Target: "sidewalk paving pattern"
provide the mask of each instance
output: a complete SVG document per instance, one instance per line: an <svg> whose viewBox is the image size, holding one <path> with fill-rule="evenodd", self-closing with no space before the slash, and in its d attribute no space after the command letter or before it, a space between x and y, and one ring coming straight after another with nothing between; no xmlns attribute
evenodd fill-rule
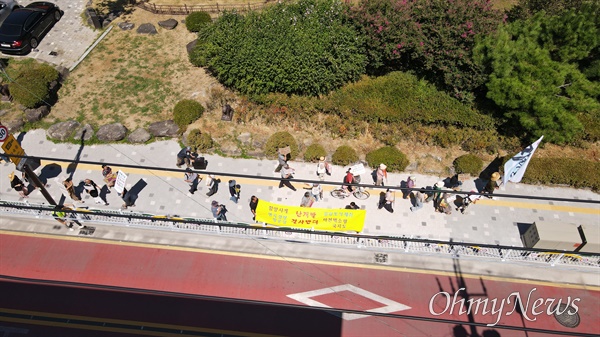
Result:
<svg viewBox="0 0 600 337"><path fill-rule="evenodd" d="M343 208L352 201L367 211L363 233L371 235L387 235L515 246L522 246L517 224L539 221L596 225L600 225L600 210L596 204L578 203L563 203L502 197L497 200L482 199L468 208L464 215L456 211L449 215L434 212L433 203L426 203L422 210L410 212L411 201L402 199L401 192L396 190L395 212L391 213L377 207L380 189L370 189L371 196L366 200L359 200L352 197L341 200L331 197L329 192L333 187L328 185L323 198L312 207L327 208ZM243 159L204 155L208 162L207 172L215 172L221 180L218 193L207 198L206 173L201 172L200 176L204 178L198 185L199 189L193 196L188 191L190 186L183 180L184 172L160 171L125 168L128 189L137 184L143 187L132 210L157 214L213 218L209 205L213 199L228 206L228 221L252 223L252 216L248 205L250 196L255 195L260 199L286 205L298 206L305 191L302 183L291 181L298 188L295 192L287 188L278 188L279 181L242 178L232 178L242 185L241 199L237 205L230 198L228 188L228 173L277 178L280 174L272 172L277 165L277 160ZM34 130L22 135L22 145L28 155L66 159L74 159L80 150L80 160L178 169L175 164L180 147L176 140L157 141L147 145L116 144L80 146L73 144L55 144L48 140L44 130ZM588 190L557 187L549 187L510 183L502 193L518 195L531 195L589 200L599 200L599 195ZM13 163L3 163L0 167L0 193L2 200L20 200L18 193L10 188L8 174L16 169ZM89 177L102 187L101 165L78 164L73 174L74 185ZM58 184L71 173L74 166L64 162L55 162L62 168L48 179L50 193L57 202L62 195ZM85 202L77 205L102 209L117 209L124 203L114 190L106 196L109 206L95 204L90 195L81 194ZM315 163L290 162L290 166L296 169L295 179L317 180ZM431 186L444 177L411 174L417 177L417 187ZM341 182L347 167L334 166L333 174L325 179L332 182ZM389 173L389 186L397 186L408 177L409 173ZM46 202L38 189L30 193L30 202L42 203ZM475 189L474 180L463 183L462 190L467 191ZM370 182L370 177L361 177L364 183Z"/></svg>

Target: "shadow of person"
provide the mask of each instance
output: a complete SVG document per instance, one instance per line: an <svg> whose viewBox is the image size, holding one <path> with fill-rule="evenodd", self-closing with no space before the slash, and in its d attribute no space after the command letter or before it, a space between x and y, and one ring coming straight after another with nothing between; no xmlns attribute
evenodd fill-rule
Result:
<svg viewBox="0 0 600 337"><path fill-rule="evenodd" d="M84 140L87 129L84 129L81 136L80 141L80 145L77 153L73 161L68 165L66 171L68 175L72 178L75 171L80 160L81 155L84 148Z"/></svg>
<svg viewBox="0 0 600 337"><path fill-rule="evenodd" d="M453 337L469 337L469 334L467 330L461 325L457 325L453 327Z"/></svg>
<svg viewBox="0 0 600 337"><path fill-rule="evenodd" d="M38 177L42 180L44 179L47 180L51 178L54 178L59 176L62 171L62 167L59 165L55 163L51 163L51 164L46 165L42 168Z"/></svg>
<svg viewBox="0 0 600 337"><path fill-rule="evenodd" d="M402 191L402 197L403 199L407 199L410 193L410 190L406 189L408 188L408 182L404 180L403 179L400 183L401 193Z"/></svg>
<svg viewBox="0 0 600 337"><path fill-rule="evenodd" d="M373 180L373 183L376 183L377 181L377 169L376 169L371 172L371 176Z"/></svg>
<svg viewBox="0 0 600 337"><path fill-rule="evenodd" d="M487 329L489 330L484 330L482 334L483 337L501 337L500 333L496 330L492 329Z"/></svg>
<svg viewBox="0 0 600 337"><path fill-rule="evenodd" d="M381 193L380 191L378 205L378 209L382 209L384 206L386 202L386 194L383 190Z"/></svg>
<svg viewBox="0 0 600 337"><path fill-rule="evenodd" d="M481 178L476 178L474 181L476 189L480 194L484 189L487 183L487 180L489 180L489 179L485 180Z"/></svg>
<svg viewBox="0 0 600 337"><path fill-rule="evenodd" d="M493 161L489 163L487 167L479 174L479 179L485 180L489 180L494 172L499 172L502 165L503 159L503 157L501 157L497 156Z"/></svg>

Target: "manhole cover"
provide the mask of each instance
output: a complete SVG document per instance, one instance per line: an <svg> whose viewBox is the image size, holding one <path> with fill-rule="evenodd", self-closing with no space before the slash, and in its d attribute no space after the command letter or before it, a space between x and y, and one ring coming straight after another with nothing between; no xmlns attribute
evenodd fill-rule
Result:
<svg viewBox="0 0 600 337"><path fill-rule="evenodd" d="M91 227L87 226L81 229L80 230L78 234L80 235L89 236L93 235L93 234L95 231L95 227Z"/></svg>
<svg viewBox="0 0 600 337"><path fill-rule="evenodd" d="M563 304L558 304L558 310L556 305L553 309L555 319L562 325L566 327L573 328L577 327L580 323L580 317L575 308L569 305Z"/></svg>
<svg viewBox="0 0 600 337"><path fill-rule="evenodd" d="M378 263L387 263L388 259L388 254L380 253L376 253L374 257L375 257L375 262Z"/></svg>

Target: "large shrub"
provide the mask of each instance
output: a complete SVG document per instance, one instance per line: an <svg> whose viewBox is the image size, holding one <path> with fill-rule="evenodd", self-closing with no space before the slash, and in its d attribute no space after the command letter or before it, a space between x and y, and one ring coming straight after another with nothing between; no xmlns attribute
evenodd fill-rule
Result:
<svg viewBox="0 0 600 337"><path fill-rule="evenodd" d="M185 24L188 31L193 32L198 32L205 26L212 22L212 19L209 13L202 11L197 12L193 12L188 15L185 20Z"/></svg>
<svg viewBox="0 0 600 337"><path fill-rule="evenodd" d="M285 131L280 131L282 132L277 132L270 136L265 145L265 154L270 158L277 157L277 152L279 148L283 148L289 145L291 152L288 159L293 160L298 154L298 147L297 143L295 139L289 132Z"/></svg>
<svg viewBox="0 0 600 337"><path fill-rule="evenodd" d="M346 145L341 145L343 146L338 147L332 156L332 162L333 164L345 166L356 162L359 160L358 156L355 150L351 147Z"/></svg>
<svg viewBox="0 0 600 337"><path fill-rule="evenodd" d="M224 85L234 88L245 94L260 94L274 92L314 95L326 93L350 81L356 80L365 70L366 61L362 36L348 20L344 12L345 4L337 0L301 0L297 2L285 2L269 6L260 12L249 12L246 16L233 12L225 12L211 25L200 31L198 42L191 59L194 64L208 67Z"/></svg>
<svg viewBox="0 0 600 337"><path fill-rule="evenodd" d="M595 161L572 158L545 158L533 157L531 160L523 177L522 182L527 183L550 184L564 184L579 188L590 188L595 191L600 190L600 163ZM511 158L506 157L505 161Z"/></svg>
<svg viewBox="0 0 600 337"><path fill-rule="evenodd" d="M478 176L482 170L483 166L483 161L478 157L472 154L466 154L456 158L453 162L453 164L456 173L467 173L473 176Z"/></svg>
<svg viewBox="0 0 600 337"><path fill-rule="evenodd" d="M184 128L201 117L204 111L204 107L197 101L185 99L178 102L175 106L173 112L173 120L180 128Z"/></svg>
<svg viewBox="0 0 600 337"><path fill-rule="evenodd" d="M408 166L409 162L405 154L403 153L395 147L390 146L386 146L378 149L371 152L366 155L366 160L370 167L377 167L383 162L387 167L387 171L394 172L399 172L404 171L407 166Z"/></svg>
<svg viewBox="0 0 600 337"><path fill-rule="evenodd" d="M38 62L32 59L28 59L21 61L11 60L6 70L6 74L1 75L9 82L9 90L15 101L28 108L33 108L42 104L50 98L49 84L58 79L59 75L58 71L48 64Z"/></svg>
<svg viewBox="0 0 600 337"><path fill-rule="evenodd" d="M482 67L473 61L472 52L476 36L490 34L502 21L502 12L492 9L492 1L466 0L420 0L416 1L396 0L362 0L359 5L353 8L352 17L367 35L367 49L370 71L377 74L382 71L397 70L410 70L425 76L428 80L444 88L450 93L461 99L471 99L473 90L482 85L486 78Z"/></svg>
<svg viewBox="0 0 600 337"><path fill-rule="evenodd" d="M192 129L188 135L187 140L187 145L192 147L194 149L199 152L205 152L213 147L214 141L209 133L203 133L198 129Z"/></svg>
<svg viewBox="0 0 600 337"><path fill-rule="evenodd" d="M325 157L327 154L326 150L324 148L321 144L317 143L312 143L306 150L304 154L304 160L308 162L317 160L321 157Z"/></svg>

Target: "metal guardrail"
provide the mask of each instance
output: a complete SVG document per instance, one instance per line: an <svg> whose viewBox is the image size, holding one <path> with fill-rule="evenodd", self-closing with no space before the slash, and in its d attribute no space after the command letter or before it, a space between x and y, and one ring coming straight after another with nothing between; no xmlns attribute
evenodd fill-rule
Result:
<svg viewBox="0 0 600 337"><path fill-rule="evenodd" d="M213 219L184 217L128 211L82 208L78 208L74 211L69 211L79 222L120 226L212 234L262 238L286 241L352 247L379 252L395 252L444 257L457 257L507 262L541 264L571 268L579 267L600 268L600 254L586 253L575 253L562 251L524 248L507 246L479 245L471 243L438 241L406 237L381 237L333 232L311 231L309 230L263 226L254 224L220 221ZM45 204L32 204L24 202L0 201L0 214L31 217L53 220L53 206Z"/></svg>

